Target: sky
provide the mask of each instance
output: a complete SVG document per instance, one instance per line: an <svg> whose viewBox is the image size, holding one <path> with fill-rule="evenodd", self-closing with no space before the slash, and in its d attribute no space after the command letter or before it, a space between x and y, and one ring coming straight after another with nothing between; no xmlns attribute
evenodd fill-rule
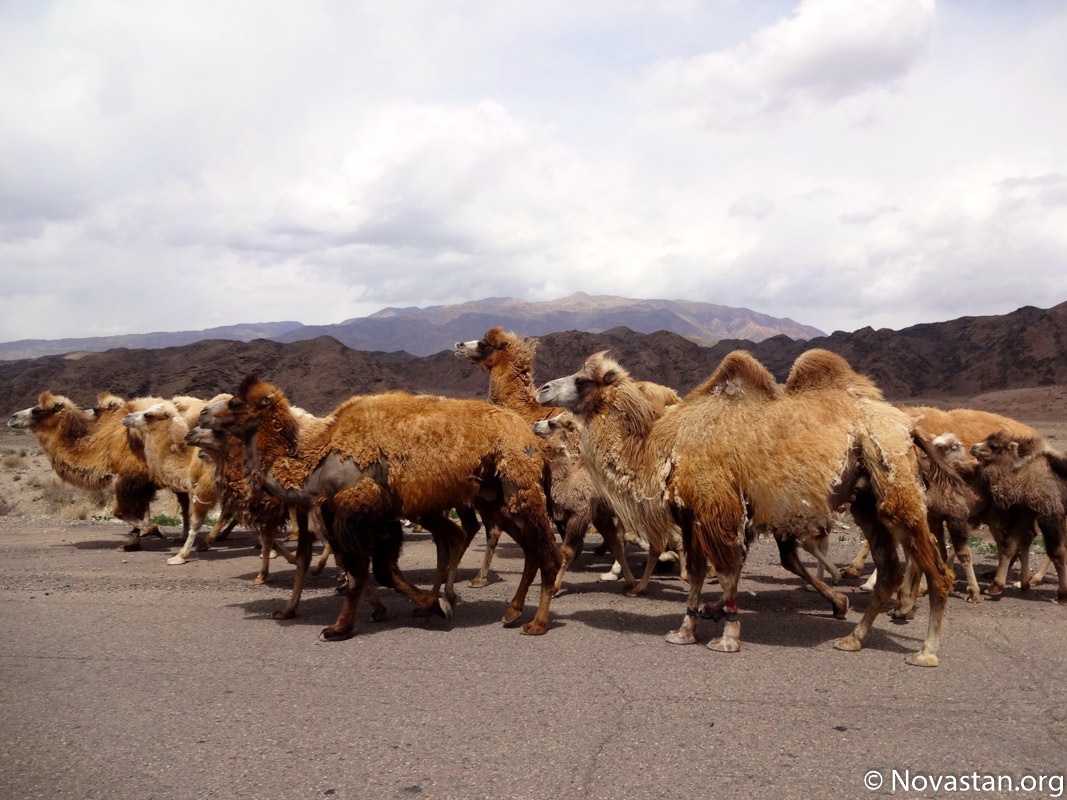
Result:
<svg viewBox="0 0 1067 800"><path fill-rule="evenodd" d="M687 299L751 309L831 331L909 326L1067 301L1067 4L1055 0L581 0L202 1L0 0L0 340L75 338L288 320L327 325L392 307L440 305L503 296L542 302L581 292L637 298Z"/></svg>

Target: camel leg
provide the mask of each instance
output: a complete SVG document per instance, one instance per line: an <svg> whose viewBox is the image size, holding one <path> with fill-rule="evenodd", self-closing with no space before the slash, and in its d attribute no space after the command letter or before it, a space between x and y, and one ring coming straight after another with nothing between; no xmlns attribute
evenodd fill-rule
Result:
<svg viewBox="0 0 1067 800"><path fill-rule="evenodd" d="M964 571L967 583L967 595L966 602L971 603L980 603L980 586L974 571L973 562L968 540L971 531L967 526L949 522L947 526L952 547L948 557L955 555ZM946 567L951 567L951 561L946 558Z"/></svg>
<svg viewBox="0 0 1067 800"><path fill-rule="evenodd" d="M926 578L930 605L927 634L920 652L911 654L905 660L910 665L932 667L937 666L940 635L947 598L956 577L945 567L932 535L923 524L910 530L899 524L893 524L895 537L902 541L909 558Z"/></svg>
<svg viewBox="0 0 1067 800"><path fill-rule="evenodd" d="M700 558L689 564L690 582L685 615L679 628L669 631L666 637L666 642L674 644L696 644L696 626L701 615L700 606L700 599L708 569L706 559Z"/></svg>
<svg viewBox="0 0 1067 800"><path fill-rule="evenodd" d="M635 585L636 581L626 558L624 541L617 526L612 518L608 517L596 520L596 527L603 538L604 542L615 559L615 566L613 564L611 581L616 579L620 574L624 581L624 593L632 590ZM605 580L603 574L600 579Z"/></svg>
<svg viewBox="0 0 1067 800"><path fill-rule="evenodd" d="M833 642L836 649L848 651L858 651L877 617L892 594L900 585L903 575L891 533L877 518L872 496L863 494L852 503L852 512L856 521L864 531L869 550L874 560L877 577L872 598L860 621L849 635Z"/></svg>
<svg viewBox="0 0 1067 800"><path fill-rule="evenodd" d="M842 574L849 577L856 578L861 576L865 567L867 559L871 551L869 542L864 540L853 561L841 570Z"/></svg>
<svg viewBox="0 0 1067 800"><path fill-rule="evenodd" d="M797 538L791 535L777 539L781 563L784 568L801 578L811 587L827 599L831 605L833 616L837 619L844 619L848 608L848 600L846 596L833 590L822 580L813 576L800 560L797 550Z"/></svg>
<svg viewBox="0 0 1067 800"><path fill-rule="evenodd" d="M1018 542L1016 536L1008 534L998 546L998 564L993 583L985 589L988 596L998 596L1002 594L1006 584L1009 567L1017 554Z"/></svg>
<svg viewBox="0 0 1067 800"><path fill-rule="evenodd" d="M817 563L816 578L822 581L824 573L830 576L829 584L836 585L840 582L842 575L841 570L829 560L828 555L829 540L827 534L823 531L813 537L805 537L799 542L804 549L814 557ZM817 591L813 585L809 583L808 588L812 590Z"/></svg>
<svg viewBox="0 0 1067 800"><path fill-rule="evenodd" d="M740 623L738 619L737 593L739 584L740 570L720 570L717 575L722 591L723 601L722 612L725 618L723 633L721 637L712 640L707 644L708 649L720 652L738 652L740 648Z"/></svg>
<svg viewBox="0 0 1067 800"><path fill-rule="evenodd" d="M351 637L354 630L358 601L365 592L369 581L369 554L365 552L348 554L342 561L347 577L347 583L342 608L334 623L320 632L320 638L326 641L340 641Z"/></svg>
<svg viewBox="0 0 1067 800"><path fill-rule="evenodd" d="M919 593L921 581L923 574L914 561L908 558L906 562L903 581L898 591L896 605L888 612L893 619L912 620L914 616L914 610Z"/></svg>
<svg viewBox="0 0 1067 800"><path fill-rule="evenodd" d="M213 505L207 505L194 499L192 501L191 513L186 509L186 534L184 543L178 553L167 560L167 565L181 565L186 563L195 545L198 532L203 523L204 518ZM186 496L186 506L190 503L188 496Z"/></svg>
<svg viewBox="0 0 1067 800"><path fill-rule="evenodd" d="M497 526L492 526L486 525L486 548L481 569L477 575L469 581L469 586L476 588L482 588L490 584L490 569L492 561L502 533L501 529Z"/></svg>
<svg viewBox="0 0 1067 800"><path fill-rule="evenodd" d="M296 516L297 524L297 546L295 558L295 572L292 590L288 601L283 607L272 614L272 618L281 620L290 619L296 616L296 612L305 586L310 565L314 537L308 526L308 517L306 513L298 511Z"/></svg>
<svg viewBox="0 0 1067 800"><path fill-rule="evenodd" d="M269 577L270 558L275 539L272 532L260 529L257 533L260 544L260 570L252 581L253 585L261 585L266 583Z"/></svg>
<svg viewBox="0 0 1067 800"><path fill-rule="evenodd" d="M663 551L654 546L650 543L645 566L642 576L636 585L631 588L624 591L627 596L636 597L643 595L651 578L660 555Z"/></svg>
<svg viewBox="0 0 1067 800"><path fill-rule="evenodd" d="M438 603L446 619L451 619L457 598L455 587L455 579L460 561L466 549L469 539L467 532L443 515L427 515L419 518L418 522L431 533L437 552L437 561L435 573L435 581L432 592L437 597L443 582L445 589L445 600Z"/></svg>
<svg viewBox="0 0 1067 800"><path fill-rule="evenodd" d="M236 518L231 517L227 518L221 512L216 522L203 541L196 546L197 551L206 551L210 549L216 541L225 539L236 525Z"/></svg>
<svg viewBox="0 0 1067 800"><path fill-rule="evenodd" d="M1046 547L1047 560L1056 567L1058 581L1056 602L1061 605L1067 605L1067 520L1062 516L1058 518L1052 517L1043 517L1039 519L1040 528Z"/></svg>
<svg viewBox="0 0 1067 800"><path fill-rule="evenodd" d="M317 576L321 574L328 562L331 552L331 548L328 542L324 542L322 554L316 563L314 567L311 568L311 574Z"/></svg>

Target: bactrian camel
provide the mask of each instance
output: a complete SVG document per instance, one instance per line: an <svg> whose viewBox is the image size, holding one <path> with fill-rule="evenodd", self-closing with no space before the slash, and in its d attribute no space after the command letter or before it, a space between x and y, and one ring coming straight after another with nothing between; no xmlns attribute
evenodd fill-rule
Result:
<svg viewBox="0 0 1067 800"><path fill-rule="evenodd" d="M161 535L157 526L151 523L150 504L155 499L157 488L149 473L140 436L124 427L122 421L125 415L159 402L162 398L142 398L126 401L106 393L99 398L98 406L90 411L84 410L67 398L45 390L39 396L37 405L17 412L8 421L8 427L27 430L36 437L55 472L62 480L80 488L92 490L113 487L116 501L114 516L132 526L122 550L131 551L141 549L141 535ZM188 494L176 493L183 514L183 534L188 531Z"/></svg>
<svg viewBox="0 0 1067 800"><path fill-rule="evenodd" d="M325 640L345 639L353 633L357 603L368 578L368 567L377 541L400 529L400 519L412 519L430 530L439 548L447 549L449 571L444 600L414 588L392 564L388 581L426 610L450 615L455 598L451 583L469 536L446 516L452 508L475 508L486 524L496 524L516 540L524 552L525 562L520 584L503 618L509 624L520 618L528 589L539 570L541 575L541 598L534 619L521 627L525 634L542 634L547 630L548 614L559 561L545 495L547 471L539 440L518 414L480 401L451 399L394 392L350 398L325 417L317 431L302 437L282 389L250 375L227 403L210 405L202 415L201 425L221 428L243 439L247 473L275 497L306 508L319 507L330 544L350 580L342 609L334 624L321 631Z"/></svg>
<svg viewBox="0 0 1067 800"><path fill-rule="evenodd" d="M640 531L625 530L625 538L650 551L641 580L636 581L625 557L625 548L607 499L599 497L591 507L589 499L596 495L577 445L554 451L553 460L565 474L568 486L554 491L555 520L563 538L563 571L581 550L585 532L577 529L583 522L595 526L616 561L611 571L601 577L606 580L622 577L626 594L637 595L644 593L658 559L677 556L681 541L673 540L666 552L651 552L648 541ZM482 339L455 343L454 354L486 371L489 376L488 402L513 410L531 424L543 423L559 414L563 409L544 406L538 403L533 368L538 342L536 338L523 338L498 326L486 332ZM634 383L660 413L680 401L674 389L651 382L638 381ZM489 568L499 534L491 535L487 530L487 547L482 569L472 582L473 586L486 586ZM542 426L540 435L548 435L548 430Z"/></svg>
<svg viewBox="0 0 1067 800"><path fill-rule="evenodd" d="M796 360L785 386L778 386L768 371L746 352L736 351L727 356L707 381L670 412L657 419L622 367L602 353L590 357L578 373L546 383L537 396L541 403L567 407L584 422L582 449L595 477L625 524L640 527L652 540L680 527L690 575L690 591L682 624L666 636L670 643L694 644L699 614L726 619L723 635L707 646L728 653L739 650L738 582L749 542L759 532L776 534L783 564L810 583L813 579L797 557L795 536L819 529L834 510L848 505L867 534L880 576L872 600L854 631L834 643L839 650L858 650L886 601L903 579L895 548L899 542L928 578L931 611L923 650L907 657L909 664L935 667L945 603L951 583L928 526L908 416L886 402L870 380L855 373L843 359L825 350L810 350ZM709 560L717 571L723 597L701 609L700 597ZM838 614L837 595L825 587Z"/></svg>

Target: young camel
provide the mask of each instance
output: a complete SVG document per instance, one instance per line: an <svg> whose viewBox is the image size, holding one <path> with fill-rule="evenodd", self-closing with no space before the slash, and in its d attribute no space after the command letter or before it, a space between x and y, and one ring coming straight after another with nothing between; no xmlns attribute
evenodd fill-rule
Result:
<svg viewBox="0 0 1067 800"><path fill-rule="evenodd" d="M929 441L945 434L952 434L967 448L995 432L1002 430L1017 436L1038 436L1037 431L1031 427L1008 417L989 412L964 408L944 410L933 407L901 405L897 406L910 417L916 434ZM968 602L978 602L979 598L972 591L977 582L973 580L973 568L969 542L970 530L965 533L959 528L948 531L952 549L950 556L957 558L964 567L968 582ZM851 563L842 569L842 573L857 579L863 572L870 550L865 541ZM865 591L870 591L876 580L876 572L860 588ZM935 525L933 531L943 542L946 525Z"/></svg>
<svg viewBox="0 0 1067 800"><path fill-rule="evenodd" d="M999 594L1005 585L1008 568L1012 560L1018 555L1021 590L1026 591L1030 585L1028 554L1035 535L1035 524L1042 534L1048 558L1056 568L1058 578L1057 603L1067 605L1067 481L1067 457L1049 450L1039 437L1011 436L1004 432L997 432L972 446L971 452L979 462L981 481L989 493L993 505L1009 514L1009 528L1003 545L998 541L999 558L997 572L989 594Z"/></svg>
<svg viewBox="0 0 1067 800"><path fill-rule="evenodd" d="M399 530L400 518L413 519L431 531L448 564L445 600L411 586L393 563L389 580L422 610L450 616L455 601L454 576L469 535L446 516L454 507L474 507L486 523L500 526L519 543L526 557L521 582L503 618L509 625L521 616L526 594L539 569L542 577L541 598L534 619L522 627L523 634L544 634L559 561L544 491L547 470L538 440L518 415L479 401L412 395L398 392L349 398L323 420L318 430L301 435L283 390L250 375L229 402L207 406L200 424L229 431L240 438L244 446L246 475L268 493L302 508L319 507L330 544L349 577L343 608L334 624L321 631L325 640L341 640L353 634L356 606L368 579L368 563L378 540Z"/></svg>
<svg viewBox="0 0 1067 800"><path fill-rule="evenodd" d="M925 573L930 586L930 622L922 650L906 658L909 664L936 667L941 625L950 581L929 530L907 416L882 400L881 393L868 379L853 372L843 359L825 350L811 350L797 358L784 388L747 352L736 351L727 356L709 379L672 411L657 420L623 368L600 353L589 358L579 373L547 383L537 395L541 403L565 406L583 420L583 450L598 483L626 524L636 524L652 538L680 526L691 579L686 613L681 626L667 635L669 643L694 644L702 588L709 560L717 571L723 597L702 610L714 618L726 617L723 636L707 646L722 653L739 651L738 581L749 541L757 532L775 533L784 566L810 582L814 581L797 557L794 533L817 530L833 510L848 504L868 535L880 573L873 600L853 632L834 643L839 650L859 650L877 615L903 577L895 547L899 542ZM827 588L836 614L839 610L836 594Z"/></svg>
<svg viewBox="0 0 1067 800"><path fill-rule="evenodd" d="M140 398L126 402L109 394L101 395L103 402L91 411L83 410L66 397L45 391L39 396L37 405L15 413L7 423L9 427L27 430L35 436L61 480L83 489L94 490L113 486L116 499L114 516L132 526L122 550L128 551L141 550L141 535L162 535L150 519L150 504L155 499L157 488L150 475L144 455L143 441L121 424L125 415L158 402L162 398ZM188 494L177 493L185 525L188 518Z"/></svg>
<svg viewBox="0 0 1067 800"><path fill-rule="evenodd" d="M614 580L621 575L627 595L639 595L643 593L658 561L668 558L676 560L681 542L673 539L667 552L655 553L650 550L648 540L638 531L624 530L625 541L631 541L649 552L641 581L636 581L626 559L623 539L620 535L614 514L604 498L592 499L596 493L580 453L577 443L571 447L556 448L553 458L553 482L558 472L565 472L568 488L553 491L555 521L563 540L563 572L580 551L588 525L592 524L603 537L606 547L616 559L612 570L602 576L602 580ZM482 339L455 343L454 354L489 373L488 402L514 411L532 425L542 424L539 435L545 436L550 432L543 423L559 415L563 409L543 406L538 401L532 373L538 339L521 337L498 326L489 330ZM661 414L681 399L673 389L652 382L640 381L635 384ZM472 586L486 586L489 569L500 531L492 534L487 529L487 547L481 572L471 582ZM578 530L584 522L586 529Z"/></svg>
<svg viewBox="0 0 1067 800"><path fill-rule="evenodd" d="M167 560L168 565L181 565L187 563L205 517L219 501L213 466L210 462L200 457L198 449L186 443L185 438L191 429L175 402L162 401L143 410L130 413L122 419L125 426L140 433L143 438L145 459L150 476L155 484L190 497L190 516L185 540L179 552ZM228 518L221 513L208 536L213 541L219 536L226 524Z"/></svg>

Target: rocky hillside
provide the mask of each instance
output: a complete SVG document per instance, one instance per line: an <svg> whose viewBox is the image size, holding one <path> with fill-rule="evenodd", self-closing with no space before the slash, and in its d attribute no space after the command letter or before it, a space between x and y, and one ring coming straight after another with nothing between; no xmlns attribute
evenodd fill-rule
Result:
<svg viewBox="0 0 1067 800"><path fill-rule="evenodd" d="M148 349L175 347L213 339L248 342L261 338L281 342L295 342L329 336L354 349L375 352L402 351L424 357L450 348L453 342L479 338L486 329L499 324L526 336L538 336L558 331L575 330L597 333L623 325L639 332L671 331L706 346L724 339L762 340L779 334L800 340L823 335L820 330L785 319L779 319L745 309L691 301L669 300L639 300L610 296L594 296L578 293L559 300L535 303L513 298L492 298L464 303L423 308L386 308L368 317L354 318L335 325L309 326L294 322L265 323L227 326L203 331L164 332L84 339L34 340L0 343L0 359L21 359L76 352L101 352L115 348Z"/></svg>
<svg viewBox="0 0 1067 800"><path fill-rule="evenodd" d="M534 376L546 380L575 371L590 353L607 349L638 378L669 384L684 393L704 379L728 351L739 348L750 350L782 381L795 357L805 349L821 346L839 353L878 383L892 400L969 398L979 394L1019 388L1067 386L1067 302L1046 310L1028 307L1003 316L971 317L897 331L868 329L798 342L781 335L757 343L733 340L705 348L677 334L663 331L646 335L623 327L596 333L570 331L541 336ZM461 397L484 397L488 386L485 375L444 351L424 358L401 352L368 352L352 349L329 336L294 343L214 341L157 349L117 349L102 353L0 362L0 407L10 413L33 404L43 388L67 395L78 404L91 405L97 393L107 390L122 396L193 394L206 397L222 391L233 391L244 376L254 371L285 389L293 402L317 413L324 413L350 394L399 389Z"/></svg>

